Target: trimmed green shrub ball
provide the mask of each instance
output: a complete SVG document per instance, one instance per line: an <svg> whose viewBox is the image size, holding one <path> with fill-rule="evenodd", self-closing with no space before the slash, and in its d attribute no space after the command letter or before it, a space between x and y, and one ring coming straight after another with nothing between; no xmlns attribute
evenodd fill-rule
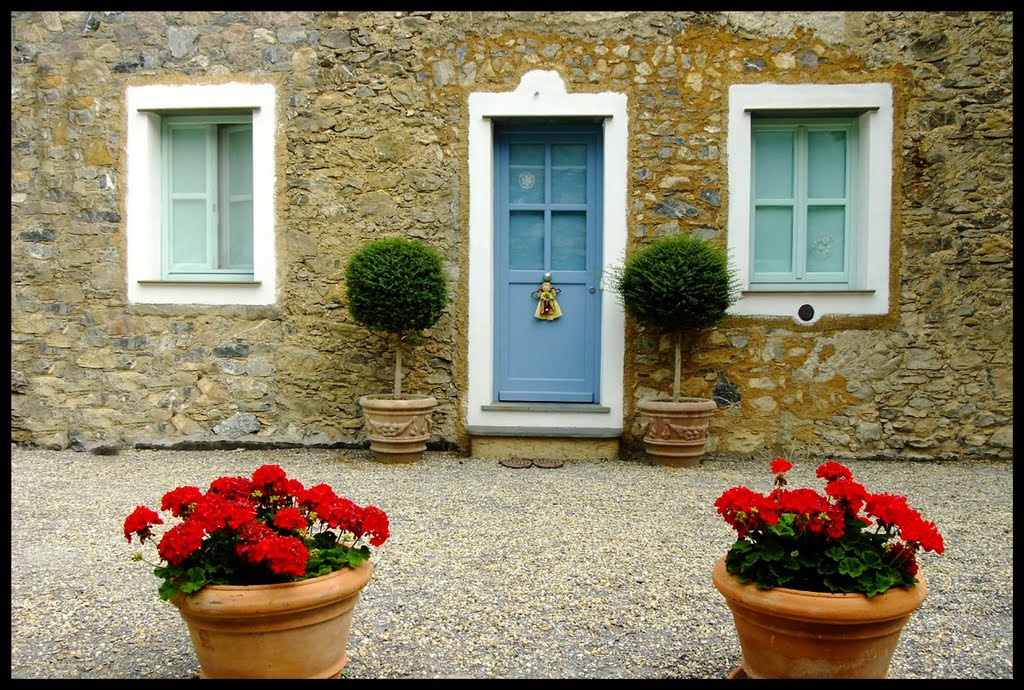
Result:
<svg viewBox="0 0 1024 690"><path fill-rule="evenodd" d="M670 331L711 328L726 318L728 309L737 299L736 282L725 253L700 238L677 235L657 239L636 251L612 279L614 290L621 296L624 309L640 323Z"/></svg>
<svg viewBox="0 0 1024 690"><path fill-rule="evenodd" d="M349 311L354 319L370 329L398 333L429 328L440 318L447 303L447 282L441 256L435 249L419 241L401 238L384 238L368 242L351 256L346 267L345 277Z"/></svg>

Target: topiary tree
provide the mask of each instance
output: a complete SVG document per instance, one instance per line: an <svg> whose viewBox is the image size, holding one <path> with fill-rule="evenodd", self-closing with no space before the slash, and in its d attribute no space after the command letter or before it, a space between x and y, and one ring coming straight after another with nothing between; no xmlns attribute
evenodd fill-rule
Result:
<svg viewBox="0 0 1024 690"><path fill-rule="evenodd" d="M440 254L433 248L420 241L403 238L383 238L367 242L351 256L346 266L345 277L349 311L355 320L370 329L383 332L394 339L395 359L394 396L401 396L402 364L402 343L407 339L412 339L418 331L433 326L441 316L447 304L447 279Z"/></svg>
<svg viewBox="0 0 1024 690"><path fill-rule="evenodd" d="M656 239L626 258L623 266L611 273L611 287L620 297L626 312L642 324L670 333L674 337L675 363L673 401L679 401L681 370L681 344L683 331L711 328L726 318L728 308L733 305L738 297L736 278L725 253L703 239L681 235Z"/></svg>

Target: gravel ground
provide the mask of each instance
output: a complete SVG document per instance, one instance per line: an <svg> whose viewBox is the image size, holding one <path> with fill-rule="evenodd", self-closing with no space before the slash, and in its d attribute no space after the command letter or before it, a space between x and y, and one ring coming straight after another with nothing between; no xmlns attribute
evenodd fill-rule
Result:
<svg viewBox="0 0 1024 690"><path fill-rule="evenodd" d="M709 578L713 564L730 547L733 533L717 515L712 504L724 489L740 484L767 491L771 477L762 462L706 459L699 469L671 469L636 460L570 461L558 469L510 469L491 461L432 451L411 465L382 465L360 450L123 451L116 456L12 448L12 678L197 678L199 670L184 623L171 605L159 600L150 567L130 560L139 547L123 540L123 519L139 503L156 509L164 492L187 483L204 488L217 476L248 474L263 463L277 463L306 485L325 482L356 503L378 505L390 516L392 536L374 555L375 572L356 609L344 678L722 678L741 661L730 612ZM1012 555L1012 463L853 461L845 463L869 490L907 494L910 504L939 525L947 553L919 558L930 592L903 632L890 669L890 678L1013 678ZM812 474L818 462L803 462L790 473L790 486L822 487Z"/></svg>

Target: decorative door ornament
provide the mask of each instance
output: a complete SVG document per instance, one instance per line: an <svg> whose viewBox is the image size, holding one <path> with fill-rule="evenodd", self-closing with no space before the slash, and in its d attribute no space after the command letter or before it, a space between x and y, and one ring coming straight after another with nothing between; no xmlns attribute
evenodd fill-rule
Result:
<svg viewBox="0 0 1024 690"><path fill-rule="evenodd" d="M554 287L550 281L551 273L545 273L543 281L539 289L533 292L532 295L538 302L535 312L535 317L544 320L554 320L562 316L562 311L556 299L556 295L561 292L561 289Z"/></svg>

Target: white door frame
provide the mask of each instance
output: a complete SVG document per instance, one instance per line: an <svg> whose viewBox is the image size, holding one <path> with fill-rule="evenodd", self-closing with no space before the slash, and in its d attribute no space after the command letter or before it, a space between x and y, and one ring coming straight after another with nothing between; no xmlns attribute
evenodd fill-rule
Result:
<svg viewBox="0 0 1024 690"><path fill-rule="evenodd" d="M601 290L600 401L598 405L568 405L555 403L546 405L496 405L493 391L493 117L571 117L572 115L603 118L604 194L602 259L605 267L621 263L626 248L627 99L624 93L568 93L558 72L535 70L525 74L516 90L504 93L475 92L469 95L468 152L469 178L468 389L464 404L470 434L501 434L516 431L528 436L532 430L551 435L565 429L565 436L617 436L623 431L624 311L613 291ZM552 414L551 404L562 407Z"/></svg>

